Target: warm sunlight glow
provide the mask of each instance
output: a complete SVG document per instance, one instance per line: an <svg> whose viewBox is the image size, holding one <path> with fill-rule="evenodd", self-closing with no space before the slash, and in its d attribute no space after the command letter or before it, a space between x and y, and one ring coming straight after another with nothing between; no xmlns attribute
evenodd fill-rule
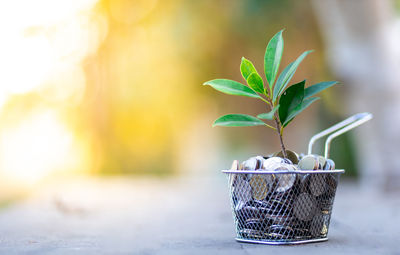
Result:
<svg viewBox="0 0 400 255"><path fill-rule="evenodd" d="M0 167L3 174L6 178L21 180L28 183L36 181L46 176L53 171L59 171L64 170L70 166L72 162L76 162L76 155L74 155L73 140L73 136L61 123L53 112L37 113L27 118L16 126L12 126L3 130L0 136Z"/></svg>
<svg viewBox="0 0 400 255"><path fill-rule="evenodd" d="M54 61L52 54L50 51L50 46L47 39L42 36L23 38L10 38L9 45L5 45L0 48L0 66L1 70L4 70L0 76L0 83L2 84L4 92L13 93L25 93L30 91L42 83L50 73L52 65Z"/></svg>
<svg viewBox="0 0 400 255"><path fill-rule="evenodd" d="M0 7L0 28L3 35L0 44L0 67L2 71L0 77L0 93L7 95L28 93L42 86L54 86L53 92L58 96L65 87L57 83L75 75L85 57L96 50L100 42L104 37L107 29L103 18L99 15L92 13L91 10L98 0L74 1L60 1L42 0L38 1L21 0L8 2ZM80 75L71 86L74 91L68 90L66 95L81 94L85 86L84 80ZM18 17L14 13L19 13Z"/></svg>
<svg viewBox="0 0 400 255"><path fill-rule="evenodd" d="M83 66L83 62L86 58L95 53L107 34L107 21L103 15L95 11L98 0L40 0L36 1L24 0L2 2L0 9L0 28L2 35L0 42L0 117L0 178L18 183L34 183L49 175L65 171L70 173L76 170L85 168L89 158L89 152L77 130L71 130L64 123L68 123L69 109L81 103L85 94L87 78Z"/></svg>

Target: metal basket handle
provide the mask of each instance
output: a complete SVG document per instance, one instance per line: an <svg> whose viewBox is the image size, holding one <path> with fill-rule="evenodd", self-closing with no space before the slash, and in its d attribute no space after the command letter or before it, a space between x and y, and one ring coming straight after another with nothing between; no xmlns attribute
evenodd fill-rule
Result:
<svg viewBox="0 0 400 255"><path fill-rule="evenodd" d="M342 121L327 129L322 131L311 138L308 147L308 154L312 154L312 148L315 142L319 139L323 137L332 133L334 133L328 137L325 144L325 158L328 158L330 149L330 144L333 139L342 134L366 122L371 119L372 119L373 115L371 113L365 112L363 113L359 113L352 116Z"/></svg>

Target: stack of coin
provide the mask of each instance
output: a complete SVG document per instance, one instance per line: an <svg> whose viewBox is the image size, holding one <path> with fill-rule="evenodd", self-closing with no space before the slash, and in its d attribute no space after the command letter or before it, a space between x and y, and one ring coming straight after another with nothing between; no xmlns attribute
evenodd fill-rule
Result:
<svg viewBox="0 0 400 255"><path fill-rule="evenodd" d="M335 169L335 165L333 161L334 160L324 158L323 156L310 154L311 155L306 155L301 158L298 163L298 168L301 170L333 170Z"/></svg>
<svg viewBox="0 0 400 255"><path fill-rule="evenodd" d="M299 155L295 152L287 150L288 158L284 158L280 152L264 157L260 156L252 157L240 164L236 161L233 162L231 170L250 170L254 172L247 174L232 174L230 181L232 188L232 199L238 232L241 237L255 239L284 239L303 240L309 238L322 238L326 233L337 183L336 175L328 173L310 173L301 171L320 170L331 170L335 168L334 162L319 155ZM253 171L271 171L268 173L258 173Z"/></svg>
<svg viewBox="0 0 400 255"><path fill-rule="evenodd" d="M295 152L290 150L286 150L287 158L294 164L298 164L299 159L299 155ZM275 153L274 152L274 156L284 158L282 151L280 151Z"/></svg>

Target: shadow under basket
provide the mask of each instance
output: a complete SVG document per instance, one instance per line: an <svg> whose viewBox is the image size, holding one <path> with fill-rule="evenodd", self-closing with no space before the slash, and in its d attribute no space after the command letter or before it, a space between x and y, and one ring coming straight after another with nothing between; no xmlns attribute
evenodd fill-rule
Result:
<svg viewBox="0 0 400 255"><path fill-rule="evenodd" d="M233 217L236 229L236 240L244 242L268 244L296 244L313 242L326 241L327 237L333 204L340 175L345 170L295 171L229 170L223 170L228 176L229 188Z"/></svg>

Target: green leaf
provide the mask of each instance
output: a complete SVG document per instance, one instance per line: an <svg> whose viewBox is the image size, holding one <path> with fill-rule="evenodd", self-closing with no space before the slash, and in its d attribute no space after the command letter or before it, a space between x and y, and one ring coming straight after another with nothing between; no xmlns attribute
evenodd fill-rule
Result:
<svg viewBox="0 0 400 255"><path fill-rule="evenodd" d="M260 93L264 93L264 87L262 78L260 76L252 63L248 60L243 57L242 56L242 60L240 68L243 77L246 81L250 88L251 88L255 91Z"/></svg>
<svg viewBox="0 0 400 255"><path fill-rule="evenodd" d="M261 98L256 92L244 85L238 82L226 79L216 79L214 80L208 81L203 84L204 85L208 85L221 92L232 95L237 95L250 97L257 98Z"/></svg>
<svg viewBox="0 0 400 255"><path fill-rule="evenodd" d="M251 88L255 91L260 93L264 93L264 88L263 81L259 74L255 72L254 72L250 74L247 79L247 82L250 88Z"/></svg>
<svg viewBox="0 0 400 255"><path fill-rule="evenodd" d="M282 93L293 76L299 65L302 61L308 54L312 52L313 51L307 51L302 54L293 62L288 65L281 73L278 78L273 91L273 102L275 102L278 97Z"/></svg>
<svg viewBox="0 0 400 255"><path fill-rule="evenodd" d="M321 99L317 97L312 97L314 98L310 98L304 99L304 100L300 106L296 107L295 111L294 111L289 115L287 119L283 124L284 127L288 125L294 118L296 116L309 106L315 101L319 99Z"/></svg>
<svg viewBox="0 0 400 255"><path fill-rule="evenodd" d="M272 120L276 111L278 110L280 105L277 105L277 106L273 108L270 112L266 113L262 113L258 115L257 114L257 118L261 119L265 119Z"/></svg>
<svg viewBox="0 0 400 255"><path fill-rule="evenodd" d="M304 90L305 80L303 81L293 85L286 89L286 90L282 95L280 98L279 103L280 106L279 111L279 118L281 123L283 124L287 121L289 116L295 111L296 111L296 107L297 107L302 104L304 96Z"/></svg>
<svg viewBox="0 0 400 255"><path fill-rule="evenodd" d="M325 81L327 82L322 82L318 83L306 88L305 91L305 98L309 98L322 91L338 83L337 81Z"/></svg>
<svg viewBox="0 0 400 255"><path fill-rule="evenodd" d="M242 57L240 68L241 73L244 79L247 81L248 77L254 72L257 73L257 72L254 66L251 61L247 60L246 58Z"/></svg>
<svg viewBox="0 0 400 255"><path fill-rule="evenodd" d="M283 29L276 34L274 36L269 42L267 46L264 58L264 69L267 80L269 84L269 87L272 89L274 83L276 78L277 73L279 69L280 64L284 46L284 43L282 35Z"/></svg>
<svg viewBox="0 0 400 255"><path fill-rule="evenodd" d="M216 126L238 127L252 126L256 126L265 125L265 123L255 117L249 115L243 114L229 114L223 116L219 118L214 122L213 127Z"/></svg>

